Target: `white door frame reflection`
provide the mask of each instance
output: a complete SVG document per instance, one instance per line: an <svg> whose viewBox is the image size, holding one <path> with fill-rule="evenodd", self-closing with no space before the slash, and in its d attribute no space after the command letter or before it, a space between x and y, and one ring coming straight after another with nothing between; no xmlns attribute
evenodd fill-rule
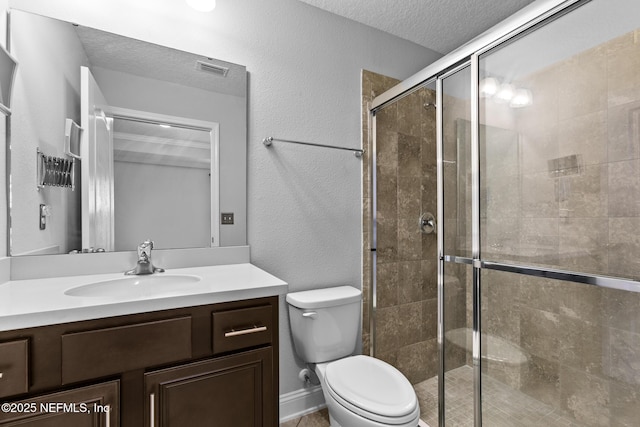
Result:
<svg viewBox="0 0 640 427"><path fill-rule="evenodd" d="M83 221L83 247L103 248L108 251L130 250L145 239L155 240L156 248L168 249L213 246L220 246L219 214L219 123L108 106L106 110L106 119L110 124L108 140L112 146L110 164L106 169L111 171L103 188L110 188L110 197L93 197L88 194L89 204L95 203L94 212L107 212L107 226L100 225L98 221L88 221L87 230ZM103 227L112 229L112 240L96 240ZM83 201L82 218L92 218L91 211L87 212ZM100 206L100 199L111 200L111 208ZM202 198L202 187L208 187L205 192L210 198ZM90 173L94 180L100 180L95 170ZM211 231L208 235L201 233L204 227Z"/></svg>

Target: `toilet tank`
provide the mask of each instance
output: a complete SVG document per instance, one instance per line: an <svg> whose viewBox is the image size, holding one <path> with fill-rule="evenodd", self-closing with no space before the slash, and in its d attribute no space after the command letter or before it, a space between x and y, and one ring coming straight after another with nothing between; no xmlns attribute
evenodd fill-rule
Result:
<svg viewBox="0 0 640 427"><path fill-rule="evenodd" d="M360 290L349 286L336 287L291 293L287 294L286 300L289 308L289 315L294 345L297 354L307 363L321 363L349 356L354 352L360 324L360 315L362 295Z"/></svg>

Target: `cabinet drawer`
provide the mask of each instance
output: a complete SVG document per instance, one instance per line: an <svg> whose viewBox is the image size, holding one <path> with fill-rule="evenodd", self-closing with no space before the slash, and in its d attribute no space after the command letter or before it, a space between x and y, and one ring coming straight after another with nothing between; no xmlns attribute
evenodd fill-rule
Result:
<svg viewBox="0 0 640 427"><path fill-rule="evenodd" d="M272 319L272 305L261 306L223 311L213 313L213 352L216 354L261 345L272 343L273 324Z"/></svg>
<svg viewBox="0 0 640 427"><path fill-rule="evenodd" d="M24 393L28 392L28 340L23 340L0 343L0 397L2 397Z"/></svg>
<svg viewBox="0 0 640 427"><path fill-rule="evenodd" d="M172 362L190 359L192 346L191 337L191 316L122 326L62 335L62 380L63 384L160 365Z"/></svg>

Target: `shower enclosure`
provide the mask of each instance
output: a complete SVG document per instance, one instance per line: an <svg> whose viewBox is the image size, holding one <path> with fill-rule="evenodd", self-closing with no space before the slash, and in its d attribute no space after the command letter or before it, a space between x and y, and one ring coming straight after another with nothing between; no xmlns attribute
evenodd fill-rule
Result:
<svg viewBox="0 0 640 427"><path fill-rule="evenodd" d="M368 291L363 338L370 353L398 367L414 385L420 400L423 420L432 426L638 426L640 417L640 4L637 0L547 1L538 1L481 36L371 100L369 121L370 229L366 231L366 248L371 250L364 281ZM437 215L437 234L423 234L418 218L428 210Z"/></svg>

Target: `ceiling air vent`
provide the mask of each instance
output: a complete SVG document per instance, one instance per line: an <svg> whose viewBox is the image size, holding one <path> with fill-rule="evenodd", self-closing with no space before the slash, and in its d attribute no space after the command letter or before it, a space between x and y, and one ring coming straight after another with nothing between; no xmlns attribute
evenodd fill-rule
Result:
<svg viewBox="0 0 640 427"><path fill-rule="evenodd" d="M196 63L196 69L201 71L206 72L220 76L225 77L230 69L228 68L198 60Z"/></svg>

